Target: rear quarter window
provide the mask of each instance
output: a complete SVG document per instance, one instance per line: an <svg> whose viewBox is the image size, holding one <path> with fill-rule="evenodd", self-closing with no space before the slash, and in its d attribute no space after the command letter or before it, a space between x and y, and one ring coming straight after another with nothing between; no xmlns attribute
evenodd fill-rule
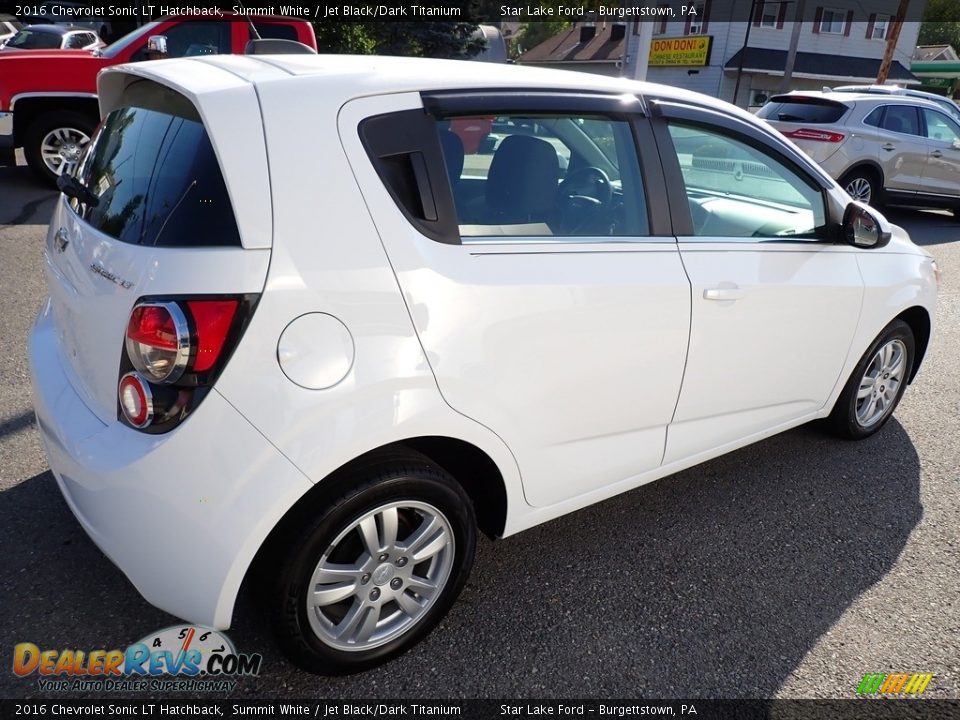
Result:
<svg viewBox="0 0 960 720"><path fill-rule="evenodd" d="M757 116L764 119L785 122L793 122L809 124L828 124L838 122L848 110L847 106L841 103L813 98L775 97L758 111Z"/></svg>
<svg viewBox="0 0 960 720"><path fill-rule="evenodd" d="M197 115L187 112L175 113L140 107L121 107L108 114L97 132L78 173L78 179L97 196L97 203L88 205L73 199L70 206L91 226L122 242L152 246L237 246L241 244L235 217L216 156L204 126Z"/></svg>

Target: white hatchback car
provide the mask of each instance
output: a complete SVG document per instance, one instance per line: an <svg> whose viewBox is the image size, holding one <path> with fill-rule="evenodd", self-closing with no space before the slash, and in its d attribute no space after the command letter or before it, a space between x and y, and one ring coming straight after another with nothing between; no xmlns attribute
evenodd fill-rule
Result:
<svg viewBox="0 0 960 720"><path fill-rule="evenodd" d="M99 76L102 123L75 178L65 177L44 252L50 293L29 340L35 410L51 467L67 502L86 531L151 603L195 623L228 629L241 580L254 571L284 652L307 670L336 673L370 667L421 639L450 608L471 570L477 529L504 537L819 417L844 438L863 438L883 427L918 370L931 338L939 271L931 257L879 214L856 203L789 141L747 113L709 97L663 86L539 69L400 58L299 56L208 56L113 68ZM477 133L495 131L499 142L483 142Z"/></svg>

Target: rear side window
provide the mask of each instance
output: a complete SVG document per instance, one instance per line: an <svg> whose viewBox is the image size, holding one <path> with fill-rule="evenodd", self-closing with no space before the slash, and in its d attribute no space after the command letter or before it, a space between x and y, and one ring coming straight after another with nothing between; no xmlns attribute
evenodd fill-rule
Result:
<svg viewBox="0 0 960 720"><path fill-rule="evenodd" d="M109 114L99 129L78 172L78 178L98 199L96 204L87 205L73 199L70 204L89 225L122 242L152 246L239 246L241 242L233 211L213 148L200 118L188 112L178 114L139 107L122 107Z"/></svg>
<svg viewBox="0 0 960 720"><path fill-rule="evenodd" d="M296 28L289 24L270 22L254 22L253 24L257 32L261 39L280 39L298 41L299 39ZM255 39L252 30L250 35L251 39Z"/></svg>
<svg viewBox="0 0 960 720"><path fill-rule="evenodd" d="M911 106L899 105L890 105L886 106L882 122L882 127L886 130L893 132L918 136L921 135L919 117L917 109Z"/></svg>
<svg viewBox="0 0 960 720"><path fill-rule="evenodd" d="M785 122L794 122L808 124L828 124L838 122L848 110L845 104L819 98L776 96L758 111L757 116L764 119Z"/></svg>
<svg viewBox="0 0 960 720"><path fill-rule="evenodd" d="M863 123L873 127L882 127L883 108L882 106L874 109L864 118Z"/></svg>

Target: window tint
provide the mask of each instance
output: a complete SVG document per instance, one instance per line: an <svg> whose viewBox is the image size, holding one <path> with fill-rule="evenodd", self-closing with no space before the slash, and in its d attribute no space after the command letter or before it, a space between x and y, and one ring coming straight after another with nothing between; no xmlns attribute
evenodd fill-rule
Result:
<svg viewBox="0 0 960 720"><path fill-rule="evenodd" d="M883 113L883 106L874 108L864 119L863 123L870 126L881 128Z"/></svg>
<svg viewBox="0 0 960 720"><path fill-rule="evenodd" d="M811 123L824 124L837 122L848 110L847 106L841 103L817 98L811 98L776 96L759 110L757 116L766 119L786 122Z"/></svg>
<svg viewBox="0 0 960 720"><path fill-rule="evenodd" d="M822 193L812 180L800 174L773 155L771 150L758 148L722 130L699 125L674 122L669 127L686 189L695 235L702 236L739 237L751 239L820 238L826 229L826 214Z"/></svg>
<svg viewBox="0 0 960 720"><path fill-rule="evenodd" d="M923 109L923 113L926 123L926 137L935 140L950 143L960 142L960 126L944 114L926 109Z"/></svg>
<svg viewBox="0 0 960 720"><path fill-rule="evenodd" d="M636 149L629 122L599 117L552 115L502 115L462 117L439 120L437 126L462 237L507 235L514 236L575 236L580 237L641 236L649 234L646 207Z"/></svg>
<svg viewBox="0 0 960 720"><path fill-rule="evenodd" d="M71 205L91 226L123 242L159 246L239 245L240 241L233 211L215 155L203 125L199 120L136 107L127 107L112 111L95 135L77 176L99 199L94 207L72 200Z"/></svg>
<svg viewBox="0 0 960 720"><path fill-rule="evenodd" d="M253 22L254 26L261 39L281 39L299 41L296 28L289 24L269 22ZM255 40L255 37L251 31L250 38Z"/></svg>
<svg viewBox="0 0 960 720"><path fill-rule="evenodd" d="M35 31L28 29L22 29L15 36L10 39L5 47L21 49L60 49L63 36L57 33Z"/></svg>
<svg viewBox="0 0 960 720"><path fill-rule="evenodd" d="M885 111L883 118L883 128L892 132L915 135L920 135L918 114L915 107L900 105L887 105Z"/></svg>

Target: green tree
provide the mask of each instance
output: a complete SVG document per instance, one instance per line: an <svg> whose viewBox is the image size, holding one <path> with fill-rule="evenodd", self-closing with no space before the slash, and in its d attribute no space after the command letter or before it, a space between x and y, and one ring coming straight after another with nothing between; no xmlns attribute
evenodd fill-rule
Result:
<svg viewBox="0 0 960 720"><path fill-rule="evenodd" d="M920 30L918 41L919 45L933 45L948 44L953 46L955 50L960 51L960 21L958 21L958 9L957 0L928 0Z"/></svg>
<svg viewBox="0 0 960 720"><path fill-rule="evenodd" d="M470 58L485 49L485 40L474 36L478 26L474 23L434 21L400 22L323 22L314 22L320 52L393 55L444 58Z"/></svg>

